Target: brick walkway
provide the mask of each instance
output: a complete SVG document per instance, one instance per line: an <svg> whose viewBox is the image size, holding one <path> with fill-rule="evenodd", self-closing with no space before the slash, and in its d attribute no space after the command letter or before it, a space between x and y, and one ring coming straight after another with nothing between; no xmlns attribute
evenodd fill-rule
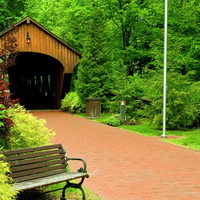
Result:
<svg viewBox="0 0 200 200"><path fill-rule="evenodd" d="M146 137L123 130L105 125L59 111L33 111L32 113L40 118L46 119L48 127L54 130L57 133L52 143L62 143L69 157L80 157L85 159L88 165L88 171L91 177L85 181L84 185L106 200L200 200L200 153L161 141L157 138ZM72 165L72 169L78 166Z"/></svg>

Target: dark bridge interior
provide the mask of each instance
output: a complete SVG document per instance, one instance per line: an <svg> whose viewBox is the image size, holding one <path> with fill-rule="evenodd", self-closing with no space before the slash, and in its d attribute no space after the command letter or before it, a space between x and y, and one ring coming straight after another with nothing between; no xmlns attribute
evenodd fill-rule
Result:
<svg viewBox="0 0 200 200"><path fill-rule="evenodd" d="M17 59L16 65L9 68L9 80L11 84L10 89L11 93L13 93L12 98L14 99L19 98L20 104L25 106L25 108L30 109L50 109L59 108L60 104L61 96L60 97L63 82L62 78L63 74L63 67L59 61L54 58L47 55L36 53L29 53L20 53Z"/></svg>

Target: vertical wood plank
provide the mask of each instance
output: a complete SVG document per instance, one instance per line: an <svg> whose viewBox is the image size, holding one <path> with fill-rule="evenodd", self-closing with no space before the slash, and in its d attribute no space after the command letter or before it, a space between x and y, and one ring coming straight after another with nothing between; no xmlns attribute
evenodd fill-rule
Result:
<svg viewBox="0 0 200 200"><path fill-rule="evenodd" d="M53 57L59 61L64 67L65 74L66 73L72 73L74 68L79 61L80 57L77 53L72 50L66 45L60 41L55 37L49 33L44 29L43 29L41 25L35 22L30 20L30 24L27 24L25 20L18 25L19 29L17 35L16 33L18 44L18 48L19 52L35 52L45 54ZM27 32L28 32L31 38L31 44L27 46L26 40L26 36ZM2 48L2 36L4 36L0 34L0 48Z"/></svg>

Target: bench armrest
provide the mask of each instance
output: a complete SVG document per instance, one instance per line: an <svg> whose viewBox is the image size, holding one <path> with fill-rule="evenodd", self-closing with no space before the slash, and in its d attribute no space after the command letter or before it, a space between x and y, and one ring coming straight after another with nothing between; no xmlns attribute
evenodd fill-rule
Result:
<svg viewBox="0 0 200 200"><path fill-rule="evenodd" d="M87 169L86 171L87 165L84 159L78 158L72 158L64 157L66 158L66 162L70 160L82 161L83 165L83 167L82 167L76 171L80 172L83 172L87 173Z"/></svg>

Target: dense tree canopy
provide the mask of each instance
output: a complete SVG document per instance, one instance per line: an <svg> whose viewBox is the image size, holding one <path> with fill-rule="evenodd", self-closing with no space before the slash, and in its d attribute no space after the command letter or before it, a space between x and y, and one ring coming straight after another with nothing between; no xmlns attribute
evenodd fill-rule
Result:
<svg viewBox="0 0 200 200"><path fill-rule="evenodd" d="M8 27L9 23L14 23L17 17L21 17L21 15L25 8L25 5L26 1L18 0L0 0L0 31L1 31Z"/></svg>
<svg viewBox="0 0 200 200"><path fill-rule="evenodd" d="M155 77L160 77L163 68L164 24L164 1L151 0L53 0L9 0L0 0L0 22L1 30L6 27L8 23L16 21L28 15L33 18L62 39L82 52L83 57L76 74L75 88L83 102L86 97L96 97L98 96L103 98L103 106L106 110L110 110L113 101L122 95L128 97L131 107L129 110L142 107L146 117L150 116L151 112L146 112L143 107L143 103L134 100L139 98L152 98L152 105L158 105L162 98L162 92L158 89L157 85L149 83L152 78L155 82ZM199 37L200 33L200 9L198 0L179 0L175 1L169 1L168 22L168 83L174 80L174 76L182 76L185 82L189 81L191 85L195 84L195 88L198 90L198 82L200 78L200 41ZM190 103L188 99L180 104L190 104L195 106L193 114L188 124L191 124L191 120L197 119L199 114L199 103L197 95L192 99ZM174 115L184 116L186 113L179 114L180 112L172 109L172 101L168 100L169 116ZM187 93L189 85L178 85L181 89L174 88L180 95L173 95L180 99L182 89ZM153 114L152 121L159 121L154 119L159 116L162 111L159 107L158 112ZM159 80L158 85L162 85L162 76ZM135 87L136 79L140 83ZM189 79L184 79L189 73ZM154 98L156 94L158 98ZM168 98L172 98L169 94Z"/></svg>

